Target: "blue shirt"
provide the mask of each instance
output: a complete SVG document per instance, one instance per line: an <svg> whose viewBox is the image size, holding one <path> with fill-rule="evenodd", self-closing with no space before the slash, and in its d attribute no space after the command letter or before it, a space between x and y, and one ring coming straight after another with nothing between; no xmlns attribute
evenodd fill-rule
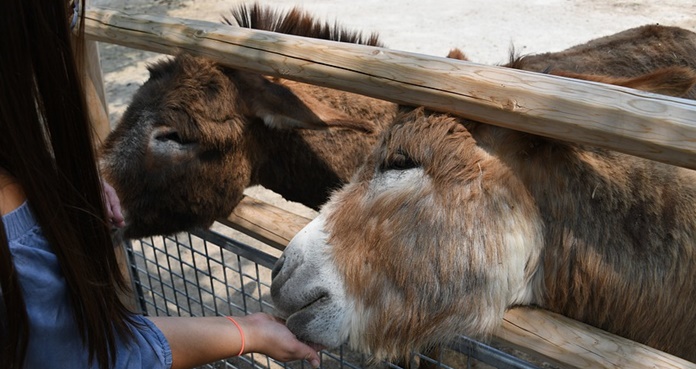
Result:
<svg viewBox="0 0 696 369"><path fill-rule="evenodd" d="M30 333L24 369L43 368L98 368L95 361L92 366L88 366L88 354L77 329L67 291L67 286L60 270L58 261L26 202L18 208L2 217L27 309L29 321ZM118 340L115 369L147 368L170 368L172 361L171 350L163 334L151 321L140 315L136 315L132 318L137 323L131 327L134 334L133 340Z"/></svg>

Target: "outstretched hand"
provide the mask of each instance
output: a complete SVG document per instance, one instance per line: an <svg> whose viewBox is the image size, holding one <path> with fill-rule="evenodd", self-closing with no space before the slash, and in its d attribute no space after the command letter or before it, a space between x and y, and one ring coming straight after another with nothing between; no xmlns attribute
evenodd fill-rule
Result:
<svg viewBox="0 0 696 369"><path fill-rule="evenodd" d="M322 347L312 346L299 341L283 322L266 313L255 313L253 314L233 317L234 324L226 317L220 316L198 317L160 316L148 317L163 333L169 344L172 354L172 369L194 368L220 360L247 353L256 353L263 354L282 362L301 360L306 360L315 368L319 368L320 362L318 351Z"/></svg>
<svg viewBox="0 0 696 369"><path fill-rule="evenodd" d="M114 188L109 184L105 181L102 180L103 190L105 202L105 206L107 211L108 218L113 226L120 228L125 226L125 219L122 213L119 199Z"/></svg>
<svg viewBox="0 0 696 369"><path fill-rule="evenodd" d="M246 341L245 352L256 352L264 354L282 362L298 360L307 360L314 368L318 368L320 363L318 352L322 347L315 345L310 345L299 341L296 337L285 325L283 321L270 315L263 313L256 313L240 317L235 317L244 330L246 337Z"/></svg>

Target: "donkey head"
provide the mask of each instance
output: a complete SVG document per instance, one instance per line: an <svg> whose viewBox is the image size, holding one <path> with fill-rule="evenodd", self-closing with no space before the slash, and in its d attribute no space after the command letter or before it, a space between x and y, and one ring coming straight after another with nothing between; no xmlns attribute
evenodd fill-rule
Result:
<svg viewBox="0 0 696 369"><path fill-rule="evenodd" d="M346 181L361 161L367 147L371 147L381 126L392 120L396 105L345 92L279 79L272 79L253 73L227 68L204 58L183 54L150 67L150 78L137 92L119 124L107 139L103 148L102 166L106 177L116 188L126 213L125 237L134 238L157 234L167 234L210 225L216 218L227 216L241 199L243 190L252 184L261 184L291 200L313 207L323 204L331 190ZM380 46L377 36L362 37L361 33L348 31L339 26L321 22L296 8L284 14L255 4L238 8L231 13L238 26L310 37ZM321 133L311 134L302 128L322 129ZM303 178L299 172L310 173ZM313 187L302 184L309 181Z"/></svg>
<svg viewBox="0 0 696 369"><path fill-rule="evenodd" d="M270 136L274 131L307 128L341 127L368 133L375 128L369 121L354 118L314 97L311 92L268 79L260 75L230 69L203 58L183 54L150 67L150 77L137 92L119 124L105 141L102 154L102 166L106 179L111 182L118 193L127 215L126 237L134 238L156 234L167 234L198 227L208 227L217 218L228 215L241 199L245 188L251 185L258 161L267 160L264 147L259 147L257 136Z"/></svg>

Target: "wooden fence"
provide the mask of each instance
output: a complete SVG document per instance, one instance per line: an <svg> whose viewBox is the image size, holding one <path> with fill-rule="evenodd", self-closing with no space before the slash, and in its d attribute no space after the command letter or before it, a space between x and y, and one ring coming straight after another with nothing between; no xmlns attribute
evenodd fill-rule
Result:
<svg viewBox="0 0 696 369"><path fill-rule="evenodd" d="M133 15L114 10L91 8L86 13L85 31L89 39L168 54L184 51L209 58L232 67L349 91L396 102L420 105L501 126L550 137L603 147L696 170L696 101L661 96L624 88L454 60L360 45L346 44L232 27L214 23L161 16ZM615 367L636 368L696 368L696 364L549 312L537 309L517 308L506 312L504 323L494 338L528 352L538 353L566 367L587 368ZM245 198L224 223L282 250L289 241L309 220L251 198ZM97 58L91 58L94 68L88 68L91 84L96 92L103 91ZM93 116L103 125L97 129L101 138L109 124L102 105L97 104Z"/></svg>

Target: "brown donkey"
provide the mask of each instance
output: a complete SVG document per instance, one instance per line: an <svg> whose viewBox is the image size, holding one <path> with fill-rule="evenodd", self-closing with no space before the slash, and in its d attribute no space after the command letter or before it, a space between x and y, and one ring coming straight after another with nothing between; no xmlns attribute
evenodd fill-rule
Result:
<svg viewBox="0 0 696 369"><path fill-rule="evenodd" d="M331 191L346 183L374 145L380 132L395 116L396 104L350 93L228 68L203 58L184 54L149 67L150 77L136 93L121 121L107 139L103 147L102 166L106 179L113 184L120 197L127 219L124 235L130 238L172 233L211 225L215 219L229 215L241 199L246 187L259 184L282 195L286 199L299 202L317 210L327 199ZM337 26L329 26L296 9L283 14L254 5L236 9L231 13L240 26L318 38L380 46L377 36L365 37ZM324 130L303 129L316 127L328 128Z"/></svg>
<svg viewBox="0 0 696 369"><path fill-rule="evenodd" d="M559 52L519 56L512 50L509 62L503 66L524 70L562 75L567 73L570 78L575 73L619 77L634 77L647 74L662 68L683 66L696 70L696 33L681 28L656 25L648 25L630 29L611 35L595 39ZM467 60L465 53L458 49L453 49L447 57L456 59ZM692 88L683 97L696 100L696 88Z"/></svg>

